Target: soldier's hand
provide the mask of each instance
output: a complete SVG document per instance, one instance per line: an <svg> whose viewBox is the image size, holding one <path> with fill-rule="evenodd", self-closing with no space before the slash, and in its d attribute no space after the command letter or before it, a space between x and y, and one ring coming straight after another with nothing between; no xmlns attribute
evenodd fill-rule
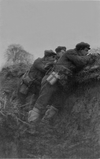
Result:
<svg viewBox="0 0 100 159"><path fill-rule="evenodd" d="M45 70L47 70L52 67L53 67L53 63L47 63L45 66Z"/></svg>

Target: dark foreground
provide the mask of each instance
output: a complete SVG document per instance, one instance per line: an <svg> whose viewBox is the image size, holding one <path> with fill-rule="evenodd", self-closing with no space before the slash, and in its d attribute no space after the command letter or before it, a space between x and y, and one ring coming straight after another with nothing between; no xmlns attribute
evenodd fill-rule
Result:
<svg viewBox="0 0 100 159"><path fill-rule="evenodd" d="M58 136L58 140L57 138L55 139L53 135L52 137L52 129L50 133L45 135L41 134L40 134L32 136L28 134L20 138L15 139L15 140L9 137L10 138L5 137L7 138L0 137L0 158L27 158L46 159L60 158L73 159L99 159L100 157L100 144L96 144L99 143L96 141L92 141L95 139L89 139L87 133L87 138L86 138L83 140L81 140L81 133L79 138L79 136L74 137L73 139L69 139L69 137L65 139L63 137L65 136ZM83 134L82 135L83 137Z"/></svg>
<svg viewBox="0 0 100 159"><path fill-rule="evenodd" d="M61 113L56 117L55 121L49 124L47 123L41 123L37 126L35 135L28 134L26 130L26 126L17 119L19 119L18 102L17 98L12 99L12 93L9 92L13 92L16 90L18 82L20 78L19 71L21 69L17 68L18 75L16 72L16 68L10 71L7 69L3 70L0 75L1 86L0 87L0 158L25 158L48 159L59 159L63 158L68 159L100 159L100 69L96 70L93 74L93 70L90 74L87 72L86 76L79 76L79 80L84 82L73 86L65 95L65 100L64 107ZM2 93L6 91L6 95ZM91 77L89 81L87 80Z"/></svg>

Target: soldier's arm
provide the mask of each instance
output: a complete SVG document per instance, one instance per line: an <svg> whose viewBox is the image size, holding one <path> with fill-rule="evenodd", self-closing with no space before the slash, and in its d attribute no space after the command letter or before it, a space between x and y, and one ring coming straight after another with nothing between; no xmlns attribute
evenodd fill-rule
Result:
<svg viewBox="0 0 100 159"><path fill-rule="evenodd" d="M45 67L45 71L46 69L47 71L52 68L53 68L53 67L55 63L55 61L50 62L46 63Z"/></svg>
<svg viewBox="0 0 100 159"><path fill-rule="evenodd" d="M77 66L81 66L81 67L86 65L91 61L90 57L86 55L87 56L78 56L77 54L73 53L68 53L67 52L66 57L69 61L73 62L73 64L75 64Z"/></svg>
<svg viewBox="0 0 100 159"><path fill-rule="evenodd" d="M35 68L41 71L41 72L45 72L45 65L41 59L37 59L34 63Z"/></svg>

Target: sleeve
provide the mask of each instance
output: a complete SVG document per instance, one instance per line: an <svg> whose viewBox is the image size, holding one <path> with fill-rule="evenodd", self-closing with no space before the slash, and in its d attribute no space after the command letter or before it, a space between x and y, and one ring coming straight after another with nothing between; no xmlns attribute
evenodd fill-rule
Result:
<svg viewBox="0 0 100 159"><path fill-rule="evenodd" d="M42 72L45 72L45 64L44 64L42 59L37 59L34 63L34 67Z"/></svg>
<svg viewBox="0 0 100 159"><path fill-rule="evenodd" d="M48 62L47 64L46 62L45 69L46 70L48 70L53 67L55 63L53 62Z"/></svg>
<svg viewBox="0 0 100 159"><path fill-rule="evenodd" d="M78 66L82 66L80 67L84 66L89 63L90 57L86 55L87 56L80 56L73 52L72 53L68 52L67 54L66 52L66 58L70 61L75 65Z"/></svg>

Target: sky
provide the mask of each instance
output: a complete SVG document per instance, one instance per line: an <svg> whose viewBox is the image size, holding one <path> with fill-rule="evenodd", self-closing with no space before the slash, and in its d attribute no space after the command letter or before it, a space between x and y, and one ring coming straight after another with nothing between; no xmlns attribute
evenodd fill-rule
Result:
<svg viewBox="0 0 100 159"><path fill-rule="evenodd" d="M100 47L100 1L78 1L72 0L68 1L48 0L44 0L38 1L40 0L0 0L0 63L4 62L3 61L3 56L5 51L10 44L20 44L25 50L34 55L35 58L44 56L44 50L48 50L51 49L54 51L57 46L66 46L67 49L71 49L74 48L77 43L84 41L84 42L88 42L91 46L91 48Z"/></svg>

